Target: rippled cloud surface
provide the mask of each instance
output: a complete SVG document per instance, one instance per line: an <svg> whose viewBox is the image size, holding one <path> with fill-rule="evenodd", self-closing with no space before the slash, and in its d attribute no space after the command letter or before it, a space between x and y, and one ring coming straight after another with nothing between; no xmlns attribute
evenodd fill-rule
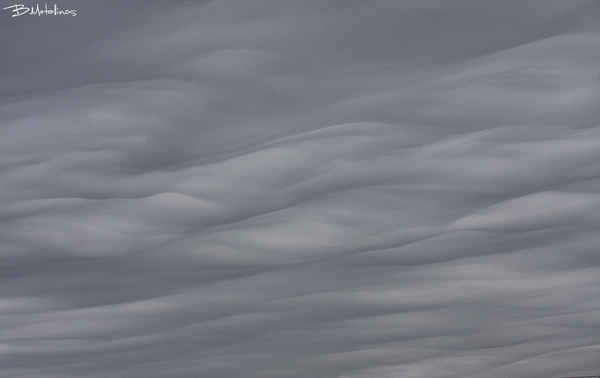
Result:
<svg viewBox="0 0 600 378"><path fill-rule="evenodd" d="M600 334L600 4L596 1L532 2L414 1L273 1L56 2L59 9L76 9L77 15L12 15L11 9L1 10L0 108L0 378L19 377L396 378L442 377L533 378L600 374Z"/></svg>

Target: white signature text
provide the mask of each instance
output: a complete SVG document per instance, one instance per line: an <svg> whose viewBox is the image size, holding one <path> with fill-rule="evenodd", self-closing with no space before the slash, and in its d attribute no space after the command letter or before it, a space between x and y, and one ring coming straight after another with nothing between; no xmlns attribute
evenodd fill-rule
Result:
<svg viewBox="0 0 600 378"><path fill-rule="evenodd" d="M40 10L40 6L38 3L36 7L26 7L22 4L15 4L15 5L4 7L3 10L12 9L12 17L16 17L21 16L26 14L39 16L44 15L69 15L76 16L76 10L59 10L56 3L52 9L48 9L47 4L44 4L44 8Z"/></svg>

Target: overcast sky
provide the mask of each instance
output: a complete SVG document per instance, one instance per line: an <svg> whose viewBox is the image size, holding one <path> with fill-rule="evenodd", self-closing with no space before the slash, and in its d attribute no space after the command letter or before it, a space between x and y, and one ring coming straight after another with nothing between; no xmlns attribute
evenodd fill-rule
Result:
<svg viewBox="0 0 600 378"><path fill-rule="evenodd" d="M482 378L538 378L600 374L600 2L596 1L66 1L45 4L73 14L16 15L16 4L35 9L38 3L1 1L0 35L0 378L163 378Z"/></svg>

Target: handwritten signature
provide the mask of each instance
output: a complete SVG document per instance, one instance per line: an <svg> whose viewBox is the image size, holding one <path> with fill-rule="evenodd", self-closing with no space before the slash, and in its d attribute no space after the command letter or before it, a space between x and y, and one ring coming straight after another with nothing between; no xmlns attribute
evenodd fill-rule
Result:
<svg viewBox="0 0 600 378"><path fill-rule="evenodd" d="M44 8L40 10L40 6L38 3L36 8L32 8L26 7L22 4L15 4L15 5L4 7L3 10L14 8L11 13L15 13L10 17L16 17L21 16L26 14L39 16L44 15L69 15L76 16L76 10L59 10L56 4L55 4L53 9L48 9L47 4L44 4Z"/></svg>

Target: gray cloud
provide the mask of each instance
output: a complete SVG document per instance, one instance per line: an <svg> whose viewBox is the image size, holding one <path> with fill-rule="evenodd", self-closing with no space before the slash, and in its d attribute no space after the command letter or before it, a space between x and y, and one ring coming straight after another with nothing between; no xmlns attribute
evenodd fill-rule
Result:
<svg viewBox="0 0 600 378"><path fill-rule="evenodd" d="M597 2L300 2L60 2L59 9L77 9L77 16L13 16L2 10L0 102L0 377L345 377L547 377L598 373L599 329L600 158L598 65L600 28Z"/></svg>

